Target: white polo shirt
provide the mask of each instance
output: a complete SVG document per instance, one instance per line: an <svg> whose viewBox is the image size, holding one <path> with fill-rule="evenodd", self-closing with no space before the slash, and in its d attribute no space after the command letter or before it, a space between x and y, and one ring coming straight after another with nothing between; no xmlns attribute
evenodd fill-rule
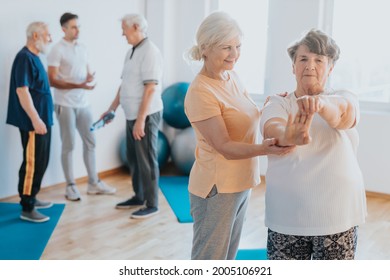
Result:
<svg viewBox="0 0 390 280"><path fill-rule="evenodd" d="M162 88L161 84L162 80L162 57L158 48L147 38L146 38L136 46L128 51L125 58L121 79L122 77L122 81L120 91L120 103L124 111L127 120L135 120L138 114L139 108L141 104L144 92L144 85L148 83L156 83L156 86L151 103L148 109L147 115L155 113L163 109L163 104L161 96Z"/></svg>
<svg viewBox="0 0 390 280"><path fill-rule="evenodd" d="M60 79L67 82L80 84L85 81L87 77L87 66L88 64L86 48L81 44L77 42L73 43L69 42L64 39L55 44L52 48L47 58L48 66L52 66L60 68L58 74ZM54 103L63 106L75 108L80 108L88 106L87 91L83 89L61 89L53 88L54 96Z"/></svg>

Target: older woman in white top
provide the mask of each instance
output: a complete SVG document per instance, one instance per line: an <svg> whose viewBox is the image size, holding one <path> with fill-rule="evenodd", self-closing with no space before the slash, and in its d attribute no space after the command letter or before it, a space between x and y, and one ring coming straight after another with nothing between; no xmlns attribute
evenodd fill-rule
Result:
<svg viewBox="0 0 390 280"><path fill-rule="evenodd" d="M363 180L356 156L358 137L355 127L359 120L359 107L357 98L353 93L343 90L337 91L325 89L326 82L339 56L339 49L334 40L319 30L311 30L303 38L288 49L297 83L296 88L285 97L273 95L264 109L261 121L261 129L264 137L271 137L279 139L279 146L297 145L296 150L285 157L268 156L269 162L266 178L267 185L266 196L266 213L265 222L268 229L267 251L269 259L354 259L357 241L357 226L365 221L366 205Z"/></svg>

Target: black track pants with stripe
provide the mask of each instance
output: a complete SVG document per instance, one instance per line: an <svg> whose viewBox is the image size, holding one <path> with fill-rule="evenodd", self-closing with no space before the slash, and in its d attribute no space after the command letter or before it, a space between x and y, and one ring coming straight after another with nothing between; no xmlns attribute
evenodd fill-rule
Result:
<svg viewBox="0 0 390 280"><path fill-rule="evenodd" d="M35 198L41 187L41 182L48 165L50 153L51 133L51 129L49 126L46 134L42 135L37 134L33 131L26 131L20 130L23 149L23 161L19 171L19 178L18 191L21 199L20 203L22 207L23 211L31 212L33 210L35 202Z"/></svg>

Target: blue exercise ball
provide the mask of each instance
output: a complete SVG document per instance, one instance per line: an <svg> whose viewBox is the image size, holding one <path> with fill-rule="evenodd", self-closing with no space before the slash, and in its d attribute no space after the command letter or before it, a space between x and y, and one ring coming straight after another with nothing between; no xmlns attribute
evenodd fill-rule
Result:
<svg viewBox="0 0 390 280"><path fill-rule="evenodd" d="M158 140L157 144L158 156L159 169L163 168L166 164L170 156L170 146L167 138L163 132L159 131L158 132ZM127 144L126 137L124 137L121 142L120 145L120 157L125 166L128 168L127 151Z"/></svg>
<svg viewBox="0 0 390 280"><path fill-rule="evenodd" d="M168 161L171 152L169 142L167 138L163 132L159 131L158 134L158 141L157 145L158 151L158 161L160 169L164 167Z"/></svg>
<svg viewBox="0 0 390 280"><path fill-rule="evenodd" d="M163 118L167 124L175 128L179 129L183 129L189 127L190 123L185 113L184 108L184 100L190 83L183 82L179 82L172 85L168 87L163 91L162 95L162 99L164 107L163 114Z"/></svg>
<svg viewBox="0 0 390 280"><path fill-rule="evenodd" d="M196 137L194 131L192 127L188 127L177 134L172 142L171 151L172 160L175 165L179 171L185 175L189 175L195 160Z"/></svg>

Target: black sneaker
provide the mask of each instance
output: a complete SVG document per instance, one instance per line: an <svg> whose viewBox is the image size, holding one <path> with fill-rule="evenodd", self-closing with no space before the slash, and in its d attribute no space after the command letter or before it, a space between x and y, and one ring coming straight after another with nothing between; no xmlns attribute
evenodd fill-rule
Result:
<svg viewBox="0 0 390 280"><path fill-rule="evenodd" d="M159 211L157 207L144 207L133 213L132 212L131 218L136 219L143 219L148 218L157 214Z"/></svg>
<svg viewBox="0 0 390 280"><path fill-rule="evenodd" d="M22 212L20 216L21 219L24 220L31 222L38 223L49 221L50 218L49 217L42 214L38 211L34 209L30 212L28 212L22 211Z"/></svg>
<svg viewBox="0 0 390 280"><path fill-rule="evenodd" d="M125 201L117 204L116 207L118 209L129 209L135 207L143 206L144 202L139 200L135 197L132 197L132 198Z"/></svg>
<svg viewBox="0 0 390 280"><path fill-rule="evenodd" d="M49 208L53 206L53 203L51 202L47 202L41 201L37 199L35 201L34 207L37 209L44 209Z"/></svg>

